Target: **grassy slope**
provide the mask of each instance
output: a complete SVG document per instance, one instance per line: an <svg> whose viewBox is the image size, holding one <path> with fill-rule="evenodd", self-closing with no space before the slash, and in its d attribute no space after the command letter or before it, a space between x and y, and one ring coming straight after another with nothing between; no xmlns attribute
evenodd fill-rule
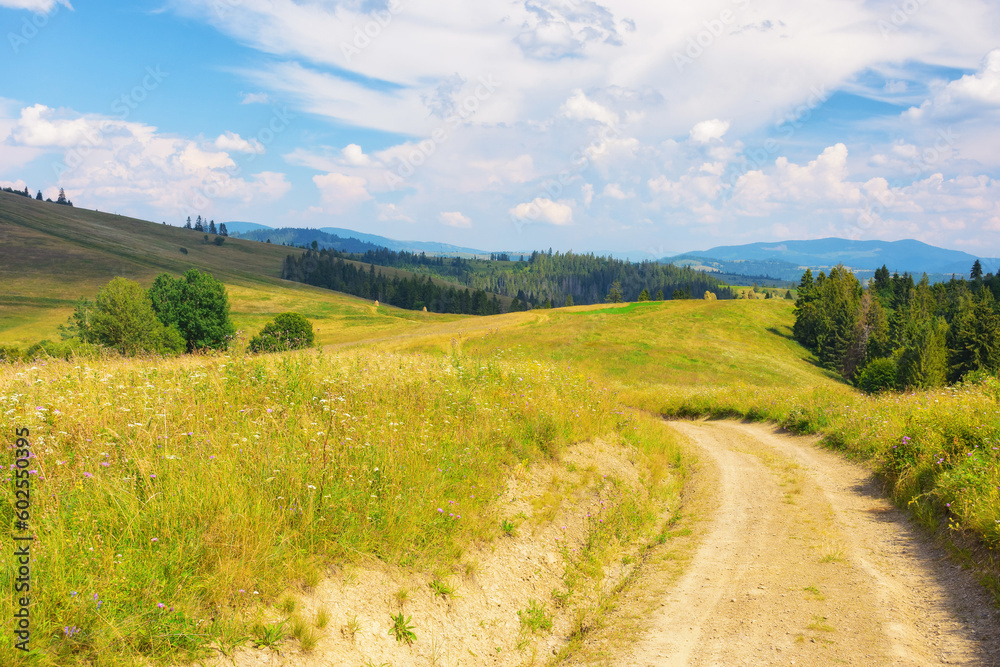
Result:
<svg viewBox="0 0 1000 667"><path fill-rule="evenodd" d="M426 322L450 321L456 318L381 307L376 311L368 301L279 279L281 263L286 254L299 251L287 247L229 238L222 247L203 243L203 233L115 215L36 201L0 191L0 342L29 345L43 338L56 338L56 328L67 320L77 299L92 296L114 276L123 276L148 286L163 271L177 276L192 267L209 272L229 287L235 324L250 334L276 313L292 309L316 320L320 343L344 341L394 331L417 329ZM381 268L386 275L412 275L404 271ZM459 287L442 280L437 283Z"/></svg>
<svg viewBox="0 0 1000 667"><path fill-rule="evenodd" d="M392 347L426 351L445 350L459 344L466 353L487 355L507 349L521 356L569 364L592 375L627 386L666 385L700 386L745 382L763 386L821 387L836 390L844 385L834 375L814 365L807 350L791 339L792 303L781 300L748 300L726 301L680 300L640 304L598 305L515 313L471 322L467 320L429 328L418 337L399 337L385 342Z"/></svg>
<svg viewBox="0 0 1000 667"><path fill-rule="evenodd" d="M600 306L534 312L491 319L477 331L461 322L439 327L433 336L401 340L395 345L428 351L460 347L466 352L486 358L499 354L564 363L614 387L624 404L649 412L671 416L738 417L776 422L796 432L823 434L828 445L871 462L900 506L909 507L928 529L947 529L954 548L983 570L983 579L1000 601L1000 565L993 554L1000 545L1000 380L992 378L976 385L873 397L862 395L833 374L816 366L809 353L792 339L793 303L786 301L701 301L694 300L606 307Z"/></svg>

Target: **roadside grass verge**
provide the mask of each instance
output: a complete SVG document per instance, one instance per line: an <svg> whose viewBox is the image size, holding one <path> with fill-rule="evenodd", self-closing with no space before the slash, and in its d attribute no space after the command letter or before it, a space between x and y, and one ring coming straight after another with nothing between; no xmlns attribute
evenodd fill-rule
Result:
<svg viewBox="0 0 1000 667"><path fill-rule="evenodd" d="M233 638L250 637L259 607L275 605L291 584L309 588L330 564L371 557L406 567L444 570L457 564L465 545L501 535L494 506L510 466L557 457L565 444L604 436L638 443L613 394L575 373L542 362L355 351L332 354L313 351L261 357L221 356L177 359L109 359L0 366L0 426L13 458L14 428L31 429L33 563L32 644L36 665L123 664L188 660L205 654L209 646L234 645ZM0 554L0 614L12 615L14 559ZM8 630L0 630L0 664L15 664L19 658ZM666 453L652 456L651 481L666 475L676 457ZM0 512L8 526L13 518L13 488L9 481L0 493Z"/></svg>

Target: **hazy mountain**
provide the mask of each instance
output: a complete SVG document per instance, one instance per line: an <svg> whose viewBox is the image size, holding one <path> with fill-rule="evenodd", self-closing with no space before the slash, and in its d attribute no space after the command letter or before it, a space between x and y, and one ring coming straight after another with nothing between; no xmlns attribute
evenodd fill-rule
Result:
<svg viewBox="0 0 1000 667"><path fill-rule="evenodd" d="M325 227L319 230L345 238L353 238L396 251L421 252L438 255L489 255L490 251L461 247L439 242L419 241L400 241L381 236L363 233L343 228Z"/></svg>
<svg viewBox="0 0 1000 667"><path fill-rule="evenodd" d="M262 230L272 229L272 228L258 223L237 221L224 222L227 228L227 232L231 235L241 234L250 231L264 229Z"/></svg>
<svg viewBox="0 0 1000 667"><path fill-rule="evenodd" d="M314 239L324 247L332 247L350 252L365 252L375 246L397 251L422 252L432 255L488 256L491 252L443 243L426 241L403 241L343 228L327 227L317 229L286 228L275 228L256 223L235 221L226 223L229 234L262 241L269 235L273 243L293 243L297 245L310 244ZM358 246L343 242L352 239L360 240L364 245ZM335 242L324 234L338 237ZM261 234L272 230L274 234Z"/></svg>
<svg viewBox="0 0 1000 667"><path fill-rule="evenodd" d="M965 252L935 247L915 240L889 241L858 241L834 238L804 241L786 241L775 243L756 243L734 246L721 246L702 251L690 252L660 260L671 263L706 268L726 273L769 276L786 280L796 280L805 268L825 270L842 263L864 278L884 264L890 271L907 272L919 276L926 271L931 277L946 278L952 274L967 276L976 259L980 259L985 271L996 271L1000 264L999 259L978 257Z"/></svg>

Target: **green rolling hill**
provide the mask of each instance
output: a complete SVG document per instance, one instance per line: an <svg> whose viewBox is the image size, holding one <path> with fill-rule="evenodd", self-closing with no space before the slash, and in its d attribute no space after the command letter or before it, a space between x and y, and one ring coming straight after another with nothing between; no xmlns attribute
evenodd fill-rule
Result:
<svg viewBox="0 0 1000 667"><path fill-rule="evenodd" d="M66 322L78 298L91 298L110 280L119 275L148 286L159 273L181 274L192 267L210 273L228 286L236 325L250 334L276 313L292 309L316 320L320 342L345 341L388 330L402 320L417 323L455 319L454 317L404 311L382 305L376 311L370 301L279 279L284 256L300 251L279 245L229 238L220 246L203 233L118 215L48 203L0 192L0 342L27 346L43 338L56 338L58 326ZM379 269L388 276L411 276L411 272L389 268ZM434 280L441 285L460 286L443 280Z"/></svg>

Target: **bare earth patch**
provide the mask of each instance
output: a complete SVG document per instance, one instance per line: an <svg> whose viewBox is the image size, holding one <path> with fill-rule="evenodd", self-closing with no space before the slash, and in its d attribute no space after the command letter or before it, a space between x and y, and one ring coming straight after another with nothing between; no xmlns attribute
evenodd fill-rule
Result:
<svg viewBox="0 0 1000 667"><path fill-rule="evenodd" d="M725 422L677 422L670 425L685 435L716 469L714 496L718 500L709 520L696 526L702 540L688 567L675 583L658 587L666 593L647 622L644 637L613 662L620 665L992 665L1000 664L1000 615L968 573L946 560L943 552L922 535L884 498L870 472L816 446L814 440L784 435L772 427ZM655 589L659 575L653 571L644 573Z"/></svg>

